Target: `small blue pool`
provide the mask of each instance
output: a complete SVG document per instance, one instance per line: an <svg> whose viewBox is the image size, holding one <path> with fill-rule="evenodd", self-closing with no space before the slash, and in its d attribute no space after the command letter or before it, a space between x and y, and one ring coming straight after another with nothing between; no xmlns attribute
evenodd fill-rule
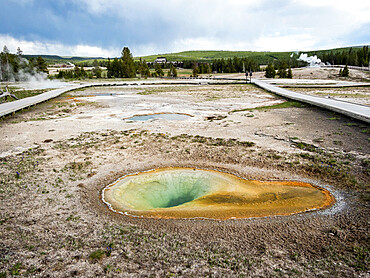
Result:
<svg viewBox="0 0 370 278"><path fill-rule="evenodd" d="M125 120L138 121L145 121L153 119L175 120L185 120L191 117L191 116L183 114L171 113L164 113L162 114L155 114L145 115L135 116L127 119Z"/></svg>

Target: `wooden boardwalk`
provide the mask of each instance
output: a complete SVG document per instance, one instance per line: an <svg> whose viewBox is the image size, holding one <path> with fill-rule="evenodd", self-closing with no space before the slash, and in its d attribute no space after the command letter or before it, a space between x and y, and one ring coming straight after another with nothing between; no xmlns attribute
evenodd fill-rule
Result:
<svg viewBox="0 0 370 278"><path fill-rule="evenodd" d="M220 84L231 83L239 80L207 80L206 82L202 79L189 79L185 80L181 79L171 79L164 79L141 81L129 81L127 82L123 81L103 82L85 83L87 84L74 85L52 90L32 97L29 97L14 101L0 104L0 117L8 115L18 111L25 108L35 105L59 96L62 94L72 90L90 87L109 86L124 86L147 85L195 85L212 83L216 83Z"/></svg>
<svg viewBox="0 0 370 278"><path fill-rule="evenodd" d="M0 117L13 113L17 111L37 104L48 100L56 97L68 91L76 89L80 87L82 87L78 85L76 86L70 86L63 88L56 89L34 96L25 98L10 102L8 102L0 104Z"/></svg>
<svg viewBox="0 0 370 278"><path fill-rule="evenodd" d="M278 95L291 99L310 104L330 110L365 122L370 123L370 107L365 105L357 104L349 102L334 99L315 96L299 93L281 88L267 83L257 79L254 79L252 82L259 87Z"/></svg>
<svg viewBox="0 0 370 278"><path fill-rule="evenodd" d="M255 78L252 82L259 87L278 95L291 99L307 103L343 114L348 116L365 122L370 123L370 107L365 105L356 104L344 101L334 99L308 95L277 87ZM194 79L185 81L166 80L162 80L147 82L114 82L92 83L70 86L49 91L35 96L22 99L11 102L0 104L0 117L13 113L17 111L37 104L49 100L69 91L82 88L100 86L117 86L140 85L161 85L166 84L170 85L172 84L176 85L183 84L195 85L205 81L205 79ZM214 79L208 79L207 82L216 84L220 82ZM233 80L236 81L243 81L241 80Z"/></svg>

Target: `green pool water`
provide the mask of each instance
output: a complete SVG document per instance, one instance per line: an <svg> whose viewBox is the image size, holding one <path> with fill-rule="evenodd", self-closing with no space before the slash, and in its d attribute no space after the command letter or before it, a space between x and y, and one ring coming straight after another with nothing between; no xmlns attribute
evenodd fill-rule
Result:
<svg viewBox="0 0 370 278"><path fill-rule="evenodd" d="M266 181L246 180L231 174L210 170L205 170L190 168L161 168L150 171L125 176L103 189L103 201L114 211L128 215L164 218L189 218L200 217L218 219L257 217L272 215L287 215L300 212L328 207L336 201L328 191L303 182L293 181Z"/></svg>
<svg viewBox="0 0 370 278"><path fill-rule="evenodd" d="M218 183L213 179L211 179L207 172L202 172L190 170L180 172L178 171L171 171L164 173L160 173L148 175L134 176L130 176L124 179L114 186L115 192L114 196L116 200L120 200L126 206L132 209L139 210L144 210L160 208L167 208L179 206L199 198L211 191Z"/></svg>

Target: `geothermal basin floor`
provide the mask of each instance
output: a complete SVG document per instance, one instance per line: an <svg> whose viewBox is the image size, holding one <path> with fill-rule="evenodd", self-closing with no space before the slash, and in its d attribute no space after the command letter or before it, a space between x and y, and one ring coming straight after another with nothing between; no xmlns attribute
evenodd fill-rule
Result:
<svg viewBox="0 0 370 278"><path fill-rule="evenodd" d="M1 138L0 152L1 218L0 234L2 242L0 266L1 272L10 275L17 271L25 275L62 277L75 275L88 277L105 276L226 276L304 276L341 277L366 276L368 269L368 218L367 185L369 178L369 125L319 108L290 102L251 85L198 85L171 85L89 88L67 94L4 119L0 122ZM219 221L199 219L151 219L125 216L111 211L101 199L101 190L124 175L165 167L189 167L222 171L242 178L266 181L293 180L313 183L326 188L334 194L337 202L329 208L294 215ZM182 120L154 119L133 122L130 117L159 113L190 115Z"/></svg>

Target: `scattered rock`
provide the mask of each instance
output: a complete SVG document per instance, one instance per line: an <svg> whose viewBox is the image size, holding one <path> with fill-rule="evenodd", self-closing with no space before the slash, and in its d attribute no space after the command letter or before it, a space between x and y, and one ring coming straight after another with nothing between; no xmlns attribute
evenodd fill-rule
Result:
<svg viewBox="0 0 370 278"><path fill-rule="evenodd" d="M91 172L86 176L89 178L97 174L96 172Z"/></svg>
<svg viewBox="0 0 370 278"><path fill-rule="evenodd" d="M205 117L205 119L210 121L217 120L222 120L226 118L228 116L219 115L217 116L209 116Z"/></svg>

